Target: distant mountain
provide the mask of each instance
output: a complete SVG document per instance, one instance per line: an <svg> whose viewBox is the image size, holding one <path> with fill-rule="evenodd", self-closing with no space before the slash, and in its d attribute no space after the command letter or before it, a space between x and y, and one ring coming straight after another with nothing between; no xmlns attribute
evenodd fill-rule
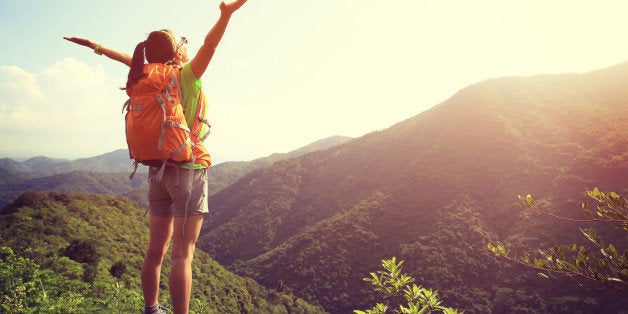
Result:
<svg viewBox="0 0 628 314"><path fill-rule="evenodd" d="M5 184L10 184L24 180L46 175L38 173L38 172L68 161L64 159L54 159L46 157L34 157L25 161L19 162L9 158L0 159L0 174L5 174L0 177L0 185Z"/></svg>
<svg viewBox="0 0 628 314"><path fill-rule="evenodd" d="M210 198L212 210L204 225L199 245L221 263L268 286L280 280L309 301L317 301L332 313L350 313L354 309L371 308L375 296L361 279L378 268L380 259L396 256L406 260L405 267L422 285L439 290L446 304L474 313L543 312L616 312L627 307L626 299L603 290L581 288L569 280L541 280L531 271L495 258L485 247L488 242L500 241L522 250L544 248L553 243L583 243L578 227L522 210L516 204L518 194L530 193L558 214L579 216L577 201L584 200L583 191L595 187L628 195L628 62L613 67L581 74L577 73L491 79L464 88L447 100L431 109L379 132L374 132L332 148L277 162L271 166L255 170ZM596 226L600 231L612 233L612 228Z"/></svg>
<svg viewBox="0 0 628 314"><path fill-rule="evenodd" d="M2 169L10 173L18 173L31 171L30 167L12 159L8 158L2 158L4 159L0 159L0 169Z"/></svg>
<svg viewBox="0 0 628 314"><path fill-rule="evenodd" d="M133 170L133 162L129 157L128 149L119 149L119 150L93 157L79 159L57 164L45 169L40 169L41 172L50 175L65 173L82 170L83 171L106 173L120 173L125 172L130 174ZM145 168L139 170L145 172Z"/></svg>
<svg viewBox="0 0 628 314"><path fill-rule="evenodd" d="M133 180L129 180L129 173L98 173L83 171L73 171L71 172L30 179L15 180L9 184L0 185L0 207L10 203L18 196L27 190L44 191L54 191L62 193L75 193L79 192L90 193L107 194L115 196L129 195L130 199L137 201L143 204L143 199L138 199L132 191L139 190L145 191L147 186L147 182L144 175L137 175Z"/></svg>
<svg viewBox="0 0 628 314"><path fill-rule="evenodd" d="M148 239L148 217L144 217L144 210L128 200L104 195L44 193L30 191L24 193L11 204L0 210L1 264L10 265L2 271L3 278L2 287L10 287L13 282L28 287L28 293L17 294L12 291L0 290L0 296L3 300L3 310L10 312L56 312L52 302L75 303L82 312L106 312L129 313L141 311L143 307L140 282L140 269ZM191 307L204 305L205 312L226 313L324 313L321 309L308 304L288 293L264 288L250 279L234 275L201 251L196 251L192 266L194 278ZM167 275L172 264L169 255L164 261L162 275L162 303L168 287ZM18 275L25 271L21 268L33 266L23 262L26 257L40 265L36 274L25 272L22 278L6 277L12 272ZM5 247L10 248L19 258L6 258L8 252ZM123 305L130 300L135 303Z"/></svg>
<svg viewBox="0 0 628 314"><path fill-rule="evenodd" d="M20 163L22 165L28 168L28 172L38 171L45 170L63 163L70 162L66 159L55 159L42 156L37 156L39 157L34 157Z"/></svg>
<svg viewBox="0 0 628 314"><path fill-rule="evenodd" d="M327 149L346 142L352 139L351 137L341 136L333 136L328 138L322 139L298 149L287 153L276 153L269 156L256 159L251 161L233 162L226 162L211 167L208 175L209 191L210 195L214 194L227 187L249 172L261 168L268 166L280 160L294 158L314 151Z"/></svg>
<svg viewBox="0 0 628 314"><path fill-rule="evenodd" d="M11 170L11 166L7 167L0 165L0 186L7 184L10 184L17 181L21 180L21 176L17 173L16 172ZM7 161L6 159L2 159L4 160L0 160L0 163L6 163ZM8 161L10 162L15 162L9 159Z"/></svg>
<svg viewBox="0 0 628 314"><path fill-rule="evenodd" d="M8 158L0 159L0 207L12 202L18 195L29 189L40 191L55 191L63 193L73 193L77 192L110 194L116 196L124 195L135 201L142 207L148 206L147 196L146 167L140 165L138 172L132 181L128 179L133 167L127 150L123 149L98 156L71 161L41 157L36 157L22 162L18 162ZM279 153L247 162L232 162L222 163L211 167L208 176L210 194L215 194L252 170L267 166L279 160L299 156L312 151L326 149L345 142L351 139L350 137L334 136L315 142L291 152L283 154Z"/></svg>
<svg viewBox="0 0 628 314"><path fill-rule="evenodd" d="M27 160L20 162L8 158L0 159L0 168L20 176L24 178L29 179L48 176L76 171L84 171L104 173L126 172L130 173L133 169L131 160L129 159L128 150L122 149L108 153L93 157L73 160L61 159L55 159L41 156L31 158ZM143 172L147 171L143 167L138 171Z"/></svg>
<svg viewBox="0 0 628 314"><path fill-rule="evenodd" d="M296 150L289 152L285 154L274 154L269 157L272 157L277 155L284 157L283 159L293 158L301 156L311 152L319 151L327 149L344 143L354 138L351 137L335 135L337 136L334 136L319 140L312 143Z"/></svg>

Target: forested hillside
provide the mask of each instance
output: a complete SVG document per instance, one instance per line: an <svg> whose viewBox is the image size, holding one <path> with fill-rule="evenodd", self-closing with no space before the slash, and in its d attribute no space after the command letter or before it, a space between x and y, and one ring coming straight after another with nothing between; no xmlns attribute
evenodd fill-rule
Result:
<svg viewBox="0 0 628 314"><path fill-rule="evenodd" d="M612 313L628 307L625 297L600 287L580 286L570 279L542 280L532 271L495 258L486 248L487 243L498 240L524 252L558 243L583 243L577 224L555 221L539 214L527 212L516 205L518 194L534 194L549 210L571 217L580 215L578 201L585 200L584 190L596 187L626 195L628 186L628 62L610 68L579 74L542 75L530 77L508 77L483 81L465 88L434 108L384 130L372 133L333 148L278 162L272 166L254 171L210 198L212 211L204 226L199 246L223 264L268 286L281 280L298 295L335 313L350 313L352 309L369 308L374 296L362 278L378 266L381 259L396 256L406 261L406 268L419 284L436 289L448 305L465 310L469 313L584 312ZM625 249L628 242L625 235L600 225L600 232L606 232Z"/></svg>
<svg viewBox="0 0 628 314"><path fill-rule="evenodd" d="M144 215L145 211L127 199L95 194L62 194L54 192L41 193L30 191L24 193L16 201L0 210L0 312L71 313L132 313L140 311L143 307L139 277L139 271L148 238L148 220ZM262 287L250 279L239 277L227 271L202 251L197 251L193 264L194 285L191 306L193 311L200 313L211 311L215 313L322 313L322 309L311 306L289 293L282 293ZM168 306L167 276L171 263L167 257L162 274L162 301Z"/></svg>

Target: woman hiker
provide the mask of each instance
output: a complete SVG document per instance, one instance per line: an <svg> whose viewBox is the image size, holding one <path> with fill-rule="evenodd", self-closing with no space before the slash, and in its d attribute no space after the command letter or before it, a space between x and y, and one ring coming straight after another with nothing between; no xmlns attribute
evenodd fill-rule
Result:
<svg viewBox="0 0 628 314"><path fill-rule="evenodd" d="M207 194L207 169L212 161L202 143L193 146L192 153L195 159L193 180L179 179L179 165L166 165L161 180L151 180L149 187L149 211L150 215L149 242L141 271L141 278L145 307L144 313L162 313L158 300L160 275L163 258L167 252L170 240L173 236L173 244L171 256L172 268L169 277L169 289L174 313L188 313L192 284L192 276L191 265L196 244L202 224L204 214L208 213ZM220 6L221 16L205 37L204 42L195 56L189 60L185 37L178 38L170 30L160 30L151 32L146 40L138 44L132 56L97 44L87 39L72 37L63 37L67 40L94 50L94 52L125 64L130 67L127 88L132 89L135 83L145 75L144 57L150 63L162 63L172 65L180 71L179 84L183 94L182 105L185 109L187 125L191 126L195 117L193 113L197 105L207 107L201 87L200 79L206 70L230 20L232 14L248 0L236 0L229 3L222 2ZM159 167L150 167L150 176L156 176ZM208 132L207 125L204 133Z"/></svg>

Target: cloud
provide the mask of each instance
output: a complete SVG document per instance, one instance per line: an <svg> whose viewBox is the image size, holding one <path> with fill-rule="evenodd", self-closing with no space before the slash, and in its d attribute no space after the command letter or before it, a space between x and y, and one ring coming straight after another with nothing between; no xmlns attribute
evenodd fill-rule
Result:
<svg viewBox="0 0 628 314"><path fill-rule="evenodd" d="M68 157L75 156L90 156L124 147L124 119L120 109L126 98L125 92L118 90L121 80L116 82L106 75L105 70L101 67L91 67L70 57L54 63L35 74L15 66L0 66L0 144L3 150L18 151L39 151L43 154Z"/></svg>
<svg viewBox="0 0 628 314"><path fill-rule="evenodd" d="M37 75L28 72L14 66L2 66L0 69L0 131L4 131L24 129L30 129L35 123L35 121L40 121L45 115L36 112L32 107L43 104L45 98L38 83Z"/></svg>

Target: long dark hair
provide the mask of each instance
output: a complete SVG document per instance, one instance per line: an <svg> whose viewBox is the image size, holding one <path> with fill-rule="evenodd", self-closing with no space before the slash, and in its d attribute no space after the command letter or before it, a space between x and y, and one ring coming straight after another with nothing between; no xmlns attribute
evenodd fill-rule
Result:
<svg viewBox="0 0 628 314"><path fill-rule="evenodd" d="M174 36L170 30L161 29L161 30L151 32L145 41L138 43L134 51L126 85L127 89L131 87L132 85L145 76L143 69L145 60L149 63L167 63L172 61L176 55L176 48L177 44Z"/></svg>

